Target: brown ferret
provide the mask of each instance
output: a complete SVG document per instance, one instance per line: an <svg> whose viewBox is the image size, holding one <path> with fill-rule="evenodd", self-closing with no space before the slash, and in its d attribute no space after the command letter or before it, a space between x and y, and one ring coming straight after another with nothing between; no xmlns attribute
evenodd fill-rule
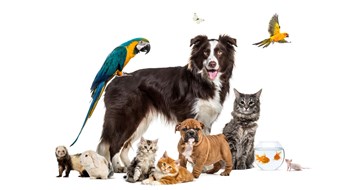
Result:
<svg viewBox="0 0 351 190"><path fill-rule="evenodd" d="M75 170L79 172L79 177L89 177L89 175L80 162L80 154L69 155L67 148L64 146L57 146L55 152L58 164L59 171L59 175L56 177L61 177L64 170L65 172L65 176L63 177L69 177L69 174L71 170Z"/></svg>

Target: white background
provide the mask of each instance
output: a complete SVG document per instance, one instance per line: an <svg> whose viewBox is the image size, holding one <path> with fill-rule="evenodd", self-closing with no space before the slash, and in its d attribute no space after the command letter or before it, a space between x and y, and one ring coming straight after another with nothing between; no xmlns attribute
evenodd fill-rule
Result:
<svg viewBox="0 0 351 190"><path fill-rule="evenodd" d="M233 88L245 93L253 93L262 88L261 105L261 116L255 142L263 140L278 140L286 150L286 157L311 169L300 172L287 172L285 163L278 171L264 172L256 168L244 171L233 171L230 177L202 174L199 179L192 183L161 187L183 189L216 187L222 184L228 188L292 189L301 188L336 187L347 190L350 186L343 171L349 171L350 117L350 66L349 49L351 29L349 22L351 15L346 1L266 1L193 1L189 2L143 1L15 1L0 2L0 32L1 132L1 185L13 188L24 187L52 189L80 188L85 189L154 188L124 182L121 174L116 174L113 179L103 181L78 178L73 170L69 179L55 178L58 173L54 150L57 145L70 145L78 133L90 103L90 85L108 54L118 45L132 38L145 36L151 43L151 51L148 55L140 54L131 60L124 71L131 72L140 68L182 66L187 63L190 52L190 38L202 33L216 39L219 34L227 34L237 39L236 65L231 82L231 90L220 116L213 126L212 134L220 133L224 125L230 120L234 97ZM68 149L71 154L91 149L95 150L100 138L105 108L102 99L77 143ZM159 158L166 149L173 158L177 156L176 145L180 134L174 134L174 126L166 124L157 119L151 125L144 137L151 139L159 138ZM274 13L279 14L281 30L289 33L291 44L274 44L264 49L251 45L268 37L268 23ZM206 20L198 25L191 20L194 12ZM134 157L134 150L130 152L130 158Z"/></svg>

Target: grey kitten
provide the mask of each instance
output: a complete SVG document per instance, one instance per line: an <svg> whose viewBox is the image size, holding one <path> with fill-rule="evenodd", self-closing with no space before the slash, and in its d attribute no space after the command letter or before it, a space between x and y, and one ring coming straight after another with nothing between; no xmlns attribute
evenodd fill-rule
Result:
<svg viewBox="0 0 351 190"><path fill-rule="evenodd" d="M233 169L248 169L253 167L254 158L254 141L256 130L258 126L255 122L259 119L260 111L260 97L262 89L254 94L245 94L241 93L234 89L235 94L235 98L233 112L231 113L233 117L229 123L227 123L223 129L223 133L226 137L230 147L232 155L233 163Z"/></svg>
<svg viewBox="0 0 351 190"><path fill-rule="evenodd" d="M127 168L127 172L125 176L124 177L128 183L129 182L134 183L149 178L150 174L151 176L155 170L155 160L156 152L158 148L157 145L158 139L154 140L147 140L142 137L138 145L137 155L135 157L131 162L131 163Z"/></svg>

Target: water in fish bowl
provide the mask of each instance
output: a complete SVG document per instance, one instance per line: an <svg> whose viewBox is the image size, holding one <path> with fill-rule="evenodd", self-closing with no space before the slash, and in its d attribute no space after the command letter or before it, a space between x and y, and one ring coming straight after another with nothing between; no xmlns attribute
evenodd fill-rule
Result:
<svg viewBox="0 0 351 190"><path fill-rule="evenodd" d="M284 161L285 155L284 149L278 141L260 141L255 148L255 162L260 169L265 170L276 170L281 166Z"/></svg>

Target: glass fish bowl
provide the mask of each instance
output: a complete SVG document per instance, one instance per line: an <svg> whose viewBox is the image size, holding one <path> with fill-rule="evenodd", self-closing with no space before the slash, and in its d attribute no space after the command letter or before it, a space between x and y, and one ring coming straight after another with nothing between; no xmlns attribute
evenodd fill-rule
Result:
<svg viewBox="0 0 351 190"><path fill-rule="evenodd" d="M281 166L284 161L285 157L285 153L283 148L279 142L277 141L260 141L255 147L255 162L260 169L265 170L276 170Z"/></svg>

